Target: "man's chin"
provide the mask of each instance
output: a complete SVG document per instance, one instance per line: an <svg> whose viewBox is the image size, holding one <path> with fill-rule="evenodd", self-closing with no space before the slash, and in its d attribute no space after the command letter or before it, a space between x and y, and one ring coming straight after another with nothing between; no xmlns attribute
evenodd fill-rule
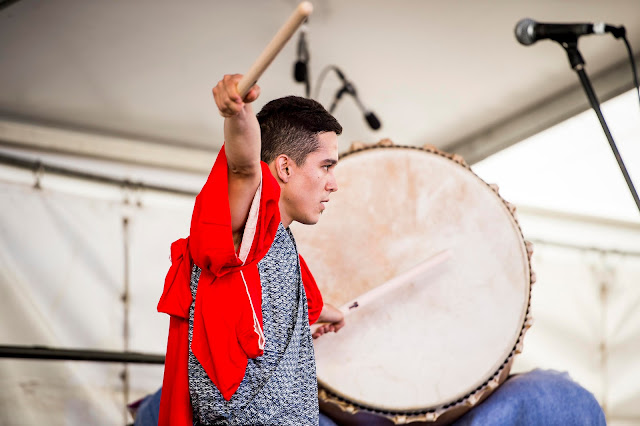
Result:
<svg viewBox="0 0 640 426"><path fill-rule="evenodd" d="M302 224L307 225L314 225L318 223L322 212L315 217L307 217L297 220L296 221Z"/></svg>

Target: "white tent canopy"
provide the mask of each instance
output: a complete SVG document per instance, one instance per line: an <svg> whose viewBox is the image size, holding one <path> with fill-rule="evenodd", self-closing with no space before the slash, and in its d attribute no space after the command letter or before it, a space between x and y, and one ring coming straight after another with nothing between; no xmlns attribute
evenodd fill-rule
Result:
<svg viewBox="0 0 640 426"><path fill-rule="evenodd" d="M222 143L222 124L211 99L210 89L224 73L245 73L266 44L293 9L298 0L255 1L119 2L94 2L21 0L0 11L0 58L0 139L3 143L150 164L192 169L205 152L215 153ZM560 45L546 39L526 48L515 41L514 26L525 16L543 22L603 22L625 26L632 46L640 50L640 15L637 3L629 0L558 2L551 1L435 2L360 0L317 0L308 28L312 88L320 102L327 107L342 84L332 72L319 87L316 80L327 65L337 65L355 86L364 105L375 112L383 124L381 131L370 130L353 100L345 96L334 113L345 128L341 151L355 140L374 142L385 137L407 145L432 144L447 151L456 151L472 163L589 108L588 103ZM632 80L626 50L622 42L609 35L582 37L579 45L599 97L604 101L632 88ZM293 66L297 59L297 34L279 55L261 79L262 95L256 107L275 97L304 93L304 87L293 80Z"/></svg>

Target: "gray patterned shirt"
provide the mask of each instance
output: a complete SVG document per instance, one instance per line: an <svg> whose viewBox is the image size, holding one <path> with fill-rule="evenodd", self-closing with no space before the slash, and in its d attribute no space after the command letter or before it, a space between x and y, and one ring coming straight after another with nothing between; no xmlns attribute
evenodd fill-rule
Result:
<svg viewBox="0 0 640 426"><path fill-rule="evenodd" d="M189 356L188 369L190 396L194 412L194 425L315 425L319 423L316 371L312 339L308 323L308 310L306 296L301 278L297 249L291 232L280 224L270 249L258 265L262 289L263 328L266 341L263 356L249 360L244 378L239 388L229 401L225 400L191 351L195 297L201 269L193 265L191 280L191 290L193 297L189 315Z"/></svg>

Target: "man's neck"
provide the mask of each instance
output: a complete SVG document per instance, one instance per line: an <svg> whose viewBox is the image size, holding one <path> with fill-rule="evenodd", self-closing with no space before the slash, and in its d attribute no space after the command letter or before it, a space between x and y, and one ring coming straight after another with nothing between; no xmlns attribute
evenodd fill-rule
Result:
<svg viewBox="0 0 640 426"><path fill-rule="evenodd" d="M287 213L284 205L283 204L282 199L280 199L279 203L279 207L281 219L281 222L285 228L289 228L289 227L293 220L292 219Z"/></svg>

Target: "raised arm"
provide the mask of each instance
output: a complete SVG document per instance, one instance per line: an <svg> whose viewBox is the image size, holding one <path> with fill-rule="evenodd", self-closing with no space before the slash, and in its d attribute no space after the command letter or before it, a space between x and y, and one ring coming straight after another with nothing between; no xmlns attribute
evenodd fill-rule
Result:
<svg viewBox="0 0 640 426"><path fill-rule="evenodd" d="M259 125L251 105L259 96L260 90L257 85L253 86L243 100L239 95L237 87L242 75L226 75L213 89L213 95L220 113L225 118L224 127L225 149L228 166L228 192L234 243L236 251L240 243L252 200L260 183L261 173L260 159L261 143Z"/></svg>

